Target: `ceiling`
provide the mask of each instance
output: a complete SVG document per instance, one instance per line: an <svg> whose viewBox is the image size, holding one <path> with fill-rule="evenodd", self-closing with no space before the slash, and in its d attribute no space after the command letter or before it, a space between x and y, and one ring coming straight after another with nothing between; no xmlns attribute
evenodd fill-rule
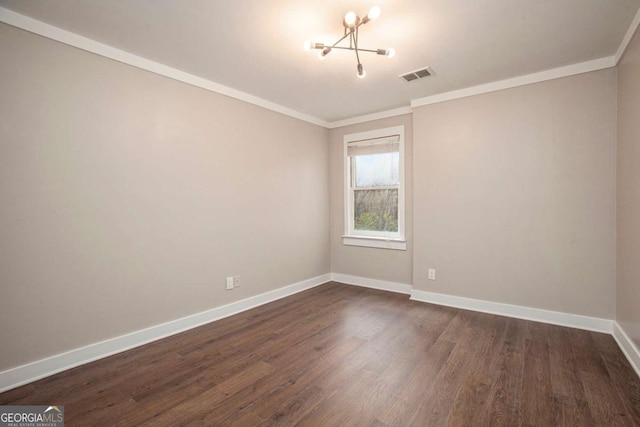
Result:
<svg viewBox="0 0 640 427"><path fill-rule="evenodd" d="M410 105L411 100L615 55L640 8L640 0L326 0L107 0L0 0L0 6L77 34L246 93L327 122L332 122ZM304 52L302 43L308 39L332 43L343 33L342 18L349 9L363 17L374 3L383 9L380 18L361 27L359 45L366 48L394 47L398 54L392 59L365 52L360 56L368 76L357 79L355 54L347 51L334 51L323 61L318 60L316 52ZM398 75L430 65L435 76L407 83Z"/></svg>

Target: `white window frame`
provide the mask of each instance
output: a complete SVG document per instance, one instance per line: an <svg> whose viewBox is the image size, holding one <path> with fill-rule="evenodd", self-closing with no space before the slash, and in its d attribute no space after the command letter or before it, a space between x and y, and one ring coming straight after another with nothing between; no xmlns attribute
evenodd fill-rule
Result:
<svg viewBox="0 0 640 427"><path fill-rule="evenodd" d="M404 125L345 135L343 139L344 177L344 226L343 245L401 250L406 250L405 225L405 200L404 159ZM399 137L399 175L398 198L398 232L390 232L354 230L354 194L353 183L351 178L352 160L348 155L348 148L349 144L375 139L395 136Z"/></svg>

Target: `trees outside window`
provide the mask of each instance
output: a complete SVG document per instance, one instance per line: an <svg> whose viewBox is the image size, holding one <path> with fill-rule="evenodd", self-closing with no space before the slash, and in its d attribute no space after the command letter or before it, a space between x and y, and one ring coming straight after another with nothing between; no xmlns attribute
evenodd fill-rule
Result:
<svg viewBox="0 0 640 427"><path fill-rule="evenodd" d="M380 241L404 243L404 188L403 153L404 127L396 127L358 134L346 135L344 140L345 148L345 244L353 244L361 246L390 247L388 244L380 246ZM404 245L400 244L393 249L403 249Z"/></svg>

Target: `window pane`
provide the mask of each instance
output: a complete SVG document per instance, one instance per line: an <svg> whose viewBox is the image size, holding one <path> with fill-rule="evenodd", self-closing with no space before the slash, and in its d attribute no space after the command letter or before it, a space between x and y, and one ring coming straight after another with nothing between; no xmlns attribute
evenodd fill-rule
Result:
<svg viewBox="0 0 640 427"><path fill-rule="evenodd" d="M354 161L355 183L356 187L386 186L399 184L399 152L357 156L353 157Z"/></svg>
<svg viewBox="0 0 640 427"><path fill-rule="evenodd" d="M383 190L354 190L354 228L358 230L387 231L398 232L398 189L385 189Z"/></svg>

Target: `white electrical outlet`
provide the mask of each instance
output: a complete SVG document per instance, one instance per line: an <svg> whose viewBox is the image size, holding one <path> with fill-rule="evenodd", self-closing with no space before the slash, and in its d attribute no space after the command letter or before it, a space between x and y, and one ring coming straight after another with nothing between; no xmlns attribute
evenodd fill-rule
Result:
<svg viewBox="0 0 640 427"><path fill-rule="evenodd" d="M430 268L428 270L428 279L431 280L436 280L436 269Z"/></svg>
<svg viewBox="0 0 640 427"><path fill-rule="evenodd" d="M239 287L240 285L240 276L234 276L234 282L233 286L235 287Z"/></svg>
<svg viewBox="0 0 640 427"><path fill-rule="evenodd" d="M233 289L234 287L234 277L232 276L228 276L226 279L226 289L229 290Z"/></svg>

